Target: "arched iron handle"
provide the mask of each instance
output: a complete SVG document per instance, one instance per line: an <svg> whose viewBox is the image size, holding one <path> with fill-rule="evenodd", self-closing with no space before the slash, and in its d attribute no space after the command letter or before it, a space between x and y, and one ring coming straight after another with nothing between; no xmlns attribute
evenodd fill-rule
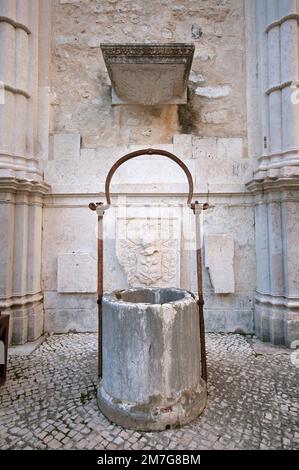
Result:
<svg viewBox="0 0 299 470"><path fill-rule="evenodd" d="M167 151L163 150L149 148L132 152L120 158L111 168L107 176L105 186L106 201L108 206L111 204L110 191L110 186L111 180L116 170L124 163L129 160L139 156L146 155L159 155L164 156L170 159L179 165L186 174L189 186L187 203L191 208L191 203L193 195L193 181L192 176L188 168L183 161L173 154Z"/></svg>

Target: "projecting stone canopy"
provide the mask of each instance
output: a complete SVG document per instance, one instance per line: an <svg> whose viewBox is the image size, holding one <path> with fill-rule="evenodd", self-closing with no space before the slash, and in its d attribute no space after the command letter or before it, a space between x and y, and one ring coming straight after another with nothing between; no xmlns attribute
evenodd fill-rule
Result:
<svg viewBox="0 0 299 470"><path fill-rule="evenodd" d="M101 48L105 62L112 85L112 104L129 104L150 105L183 104L187 102L187 84L192 62L194 51L194 44L179 43L174 44L102 44Z"/></svg>

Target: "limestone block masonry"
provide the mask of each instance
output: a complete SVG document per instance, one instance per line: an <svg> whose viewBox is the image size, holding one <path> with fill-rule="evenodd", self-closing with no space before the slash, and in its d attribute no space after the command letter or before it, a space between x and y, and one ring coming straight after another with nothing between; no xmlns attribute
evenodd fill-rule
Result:
<svg viewBox="0 0 299 470"><path fill-rule="evenodd" d="M43 297L41 279L42 221L43 197L50 192L50 186L43 181L42 160L48 157L49 115L49 30L51 22L50 3L46 0L1 0L0 5L0 82L4 91L0 105L0 240L1 244L0 257L0 311L10 314L10 341L15 344L21 344L38 339L44 331Z"/></svg>
<svg viewBox="0 0 299 470"><path fill-rule="evenodd" d="M157 289L141 288L118 291L103 296L103 378L98 387L98 403L101 410L110 420L126 428L155 431L188 423L202 412L206 404L207 396L206 385L201 376L199 324L198 306L191 294L181 289L161 288Z"/></svg>

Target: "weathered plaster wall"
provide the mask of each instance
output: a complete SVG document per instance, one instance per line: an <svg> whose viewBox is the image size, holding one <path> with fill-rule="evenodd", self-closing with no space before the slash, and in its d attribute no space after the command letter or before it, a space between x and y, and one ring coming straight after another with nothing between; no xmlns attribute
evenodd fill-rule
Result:
<svg viewBox="0 0 299 470"><path fill-rule="evenodd" d="M247 155L244 17L243 0L175 1L113 1L53 0L52 129L49 160L44 165L45 180L52 185L52 194L47 199L44 212L43 251L43 284L45 300L45 331L91 330L96 328L95 278L96 248L96 216L86 208L91 200L104 200L98 193L103 192L105 177L112 164L126 152L151 146L168 150L183 159L194 177L196 198L203 202L207 200L214 206L205 214L203 227L205 242L211 251L214 238L208 235L217 235L221 241L230 237L229 252L219 257L218 272L213 274L215 267L204 263L205 310L207 330L253 332L253 303L255 284L255 256L253 199L244 185L252 176L251 162ZM116 173L112 187L113 194L133 206L126 212L115 213L112 209L106 213L105 264L104 282L106 290L128 286L130 282L146 285L162 285L166 282L196 291L194 239L194 230L188 245L183 229L181 204L186 204L186 176L171 163L160 157L153 166L153 157L143 157L142 161L130 162ZM156 107L126 106L111 106L111 88L99 46L101 42L194 42L195 54L188 89L188 104ZM165 209L144 210L144 204L158 205L162 201L175 206L167 218L176 235L167 237L163 246L153 234L147 240L144 217L157 218ZM127 245L115 240L115 232L126 214L136 221L139 238L133 242L134 262L126 258ZM151 273L146 281L145 268ZM174 264L173 252L178 253ZM188 208L188 217L194 217ZM143 266L149 260L149 268Z"/></svg>
<svg viewBox="0 0 299 470"><path fill-rule="evenodd" d="M174 134L180 132L206 136L245 136L246 125L245 104L244 6L242 0L100 0L61 1L53 0L54 11L53 62L54 119L53 130L57 133L72 132L81 134L83 147L95 147L108 144L151 143L170 143ZM136 43L161 42L193 42L196 46L189 86L189 100L187 105L146 108L137 106L111 107L111 94L110 83L100 49L100 42Z"/></svg>

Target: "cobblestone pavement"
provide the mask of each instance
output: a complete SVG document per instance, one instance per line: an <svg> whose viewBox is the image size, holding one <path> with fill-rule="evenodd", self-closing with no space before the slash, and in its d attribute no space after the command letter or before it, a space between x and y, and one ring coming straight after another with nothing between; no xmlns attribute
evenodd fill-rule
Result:
<svg viewBox="0 0 299 470"><path fill-rule="evenodd" d="M260 349L250 345L246 338L238 335L207 334L207 341L209 376L209 398L207 408L199 418L183 428L149 433L124 430L120 427L112 424L98 411L96 400L96 358L97 338L95 334L71 334L50 337L29 356L14 356L10 358L7 384L0 388L0 449L190 449L194 450L209 449L299 449L299 436L298 421L299 411L298 388L299 369L291 363L289 350L260 346Z"/></svg>

